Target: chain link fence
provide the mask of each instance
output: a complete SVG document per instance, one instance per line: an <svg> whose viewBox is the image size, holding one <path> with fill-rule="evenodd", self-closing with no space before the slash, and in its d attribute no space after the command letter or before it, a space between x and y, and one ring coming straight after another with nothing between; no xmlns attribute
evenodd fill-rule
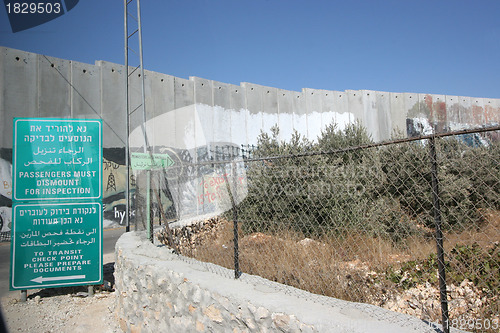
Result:
<svg viewBox="0 0 500 333"><path fill-rule="evenodd" d="M497 332L500 324L500 128L478 129L373 144L363 127L353 124L341 130L332 125L313 143L296 134L288 142L280 141L278 128L261 135L255 147L234 148L227 152L215 149L205 154L206 158L187 164L181 164L138 176L136 204L142 217L137 219L136 229L148 229L148 223L164 225L156 237L184 257L212 263L234 270L235 279L244 272L315 294L321 301L338 299L371 304L418 317L428 323L444 323L444 331L454 328L482 332ZM152 240L154 228L149 228Z"/></svg>

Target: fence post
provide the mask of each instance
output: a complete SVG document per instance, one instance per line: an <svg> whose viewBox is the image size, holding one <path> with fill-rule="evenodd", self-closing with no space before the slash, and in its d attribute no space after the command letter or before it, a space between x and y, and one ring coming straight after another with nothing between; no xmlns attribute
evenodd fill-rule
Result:
<svg viewBox="0 0 500 333"><path fill-rule="evenodd" d="M433 207L435 222L437 251L438 267L439 281L440 297L442 317L443 333L449 333L449 320L447 296L447 292L445 272L444 252L443 243L443 236L441 228L441 213L439 199L439 192L437 168L437 160L435 144L435 138L431 137L429 140L431 163L432 192L433 200Z"/></svg>
<svg viewBox="0 0 500 333"><path fill-rule="evenodd" d="M223 174L226 185L226 189L227 189L233 213L233 232L234 254L234 269L235 279L238 279L241 275L239 263L239 246L238 241L239 243L238 226L238 216L236 203L235 199L235 195L237 195L237 186L236 179L237 181L236 172L236 167L235 162L232 162L231 165L232 174L233 188L235 190L236 194L232 192L230 187L225 165L224 164Z"/></svg>
<svg viewBox="0 0 500 333"><path fill-rule="evenodd" d="M147 170L147 176L146 187L147 187L146 194L146 207L147 211L146 215L147 225L147 232L149 241L152 243L154 242L153 237L153 219L151 215L152 214L151 209L152 209L151 204L151 191L152 187L151 170Z"/></svg>
<svg viewBox="0 0 500 333"><path fill-rule="evenodd" d="M234 267L235 279L238 279L241 275L241 273L239 265L239 248L238 241L239 243L238 228L238 224L237 217L238 219L237 210L233 208L233 220L234 218L233 224L234 244Z"/></svg>
<svg viewBox="0 0 500 333"><path fill-rule="evenodd" d="M238 279L241 275L239 263L239 245L238 222L238 212L233 193L232 197L233 215L233 225L234 247L234 265L235 279ZM236 174L237 170L236 165L233 161L232 165L233 179L233 188L237 195L238 191L237 184L237 176Z"/></svg>

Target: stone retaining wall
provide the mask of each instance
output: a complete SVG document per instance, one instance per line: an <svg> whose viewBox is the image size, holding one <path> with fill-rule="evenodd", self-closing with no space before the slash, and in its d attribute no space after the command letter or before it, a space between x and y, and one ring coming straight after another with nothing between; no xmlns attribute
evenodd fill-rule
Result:
<svg viewBox="0 0 500 333"><path fill-rule="evenodd" d="M150 244L143 234L132 232L123 235L116 244L115 281L116 285L116 313L122 329L127 332L397 332L437 332L437 326L428 324L416 318L396 313L366 304L353 303L315 295L257 277L244 274L237 280L229 277L234 274L226 269L212 264L202 263L173 254L169 248Z"/></svg>

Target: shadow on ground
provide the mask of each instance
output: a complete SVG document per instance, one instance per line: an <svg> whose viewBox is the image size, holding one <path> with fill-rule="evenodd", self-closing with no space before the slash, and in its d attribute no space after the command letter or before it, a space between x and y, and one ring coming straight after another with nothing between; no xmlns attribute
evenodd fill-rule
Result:
<svg viewBox="0 0 500 333"><path fill-rule="evenodd" d="M36 291L28 295L27 299L33 299L38 296L42 298L64 295L70 295L78 297L88 297L88 286L85 285L83 286L60 287L41 289ZM103 265L103 284L99 285L94 285L94 291L107 291L111 292L114 291L115 284L114 273L114 262Z"/></svg>

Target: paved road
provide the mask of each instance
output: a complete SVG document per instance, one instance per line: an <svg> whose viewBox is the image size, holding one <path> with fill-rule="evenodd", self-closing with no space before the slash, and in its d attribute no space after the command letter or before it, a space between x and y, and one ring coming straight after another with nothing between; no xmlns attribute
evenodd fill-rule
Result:
<svg viewBox="0 0 500 333"><path fill-rule="evenodd" d="M10 253L10 242L1 242L0 245L0 297L8 293L9 279ZM118 227L120 228L105 229L103 233L103 256L114 253L114 249L116 242L121 235L125 232L125 227Z"/></svg>

